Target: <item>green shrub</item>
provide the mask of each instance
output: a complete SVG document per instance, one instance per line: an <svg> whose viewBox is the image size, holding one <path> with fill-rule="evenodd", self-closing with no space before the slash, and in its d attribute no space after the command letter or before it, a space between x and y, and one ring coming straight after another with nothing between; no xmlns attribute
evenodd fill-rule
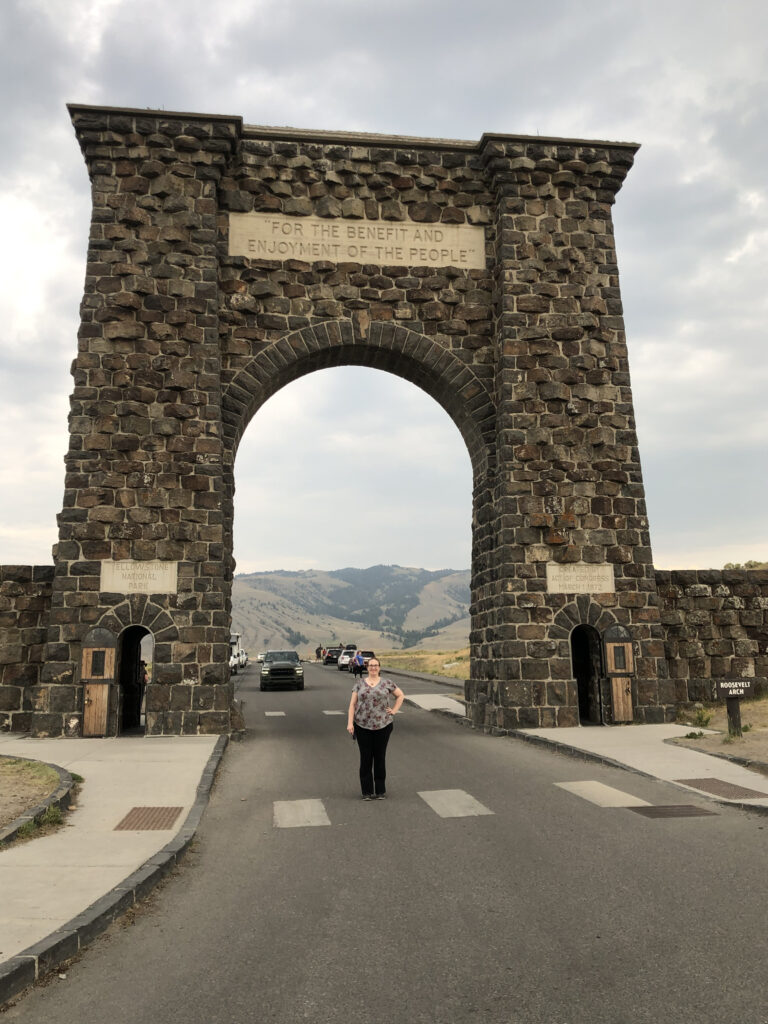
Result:
<svg viewBox="0 0 768 1024"><path fill-rule="evenodd" d="M702 706L703 707L697 707L695 712L694 719L696 725L702 728L707 727L711 721L712 717L712 713Z"/></svg>

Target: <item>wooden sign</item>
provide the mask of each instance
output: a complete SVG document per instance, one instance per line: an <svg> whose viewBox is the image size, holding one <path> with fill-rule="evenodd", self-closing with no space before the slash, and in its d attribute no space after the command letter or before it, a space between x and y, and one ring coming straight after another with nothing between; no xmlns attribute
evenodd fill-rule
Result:
<svg viewBox="0 0 768 1024"><path fill-rule="evenodd" d="M741 679L719 679L716 681L717 693L718 697L733 698L738 698L752 696L754 679Z"/></svg>

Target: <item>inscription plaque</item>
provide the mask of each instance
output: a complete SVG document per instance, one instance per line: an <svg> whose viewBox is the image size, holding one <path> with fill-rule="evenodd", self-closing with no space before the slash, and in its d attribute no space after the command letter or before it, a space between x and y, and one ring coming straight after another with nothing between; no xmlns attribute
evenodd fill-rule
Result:
<svg viewBox="0 0 768 1024"><path fill-rule="evenodd" d="M229 255L278 260L297 259L312 263L320 261L443 267L452 266L468 269L484 269L486 264L485 253L485 233L483 227L467 225L421 224L409 222L381 222L362 220L356 221L309 216L303 217L253 212L249 213L229 213Z"/></svg>
<svg viewBox="0 0 768 1024"><path fill-rule="evenodd" d="M157 561L121 560L119 561L102 561L101 566L100 590L115 593L169 594L177 592L177 562Z"/></svg>
<svg viewBox="0 0 768 1024"><path fill-rule="evenodd" d="M546 569L548 593L611 593L615 591L615 582L613 568L611 564L588 564L582 563L570 564L548 563Z"/></svg>

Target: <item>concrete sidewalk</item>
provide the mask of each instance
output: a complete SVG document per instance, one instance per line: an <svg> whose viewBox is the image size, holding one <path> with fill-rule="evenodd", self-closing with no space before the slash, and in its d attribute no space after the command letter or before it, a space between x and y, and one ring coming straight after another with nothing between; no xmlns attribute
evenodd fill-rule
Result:
<svg viewBox="0 0 768 1024"><path fill-rule="evenodd" d="M199 823L227 737L128 737L116 739L38 739L4 734L0 739L0 754L23 757L54 764L84 778L76 808L67 813L65 826L54 833L0 850L0 1005L55 964L73 955L137 899L141 899L173 866L189 844ZM165 808L166 822L138 821L133 829L115 830L134 808Z"/></svg>
<svg viewBox="0 0 768 1024"><path fill-rule="evenodd" d="M671 724L602 727L584 727L518 730L511 735L588 759L625 768L672 784L689 793L768 814L768 776L720 757L679 746L667 741L690 733L690 727Z"/></svg>

